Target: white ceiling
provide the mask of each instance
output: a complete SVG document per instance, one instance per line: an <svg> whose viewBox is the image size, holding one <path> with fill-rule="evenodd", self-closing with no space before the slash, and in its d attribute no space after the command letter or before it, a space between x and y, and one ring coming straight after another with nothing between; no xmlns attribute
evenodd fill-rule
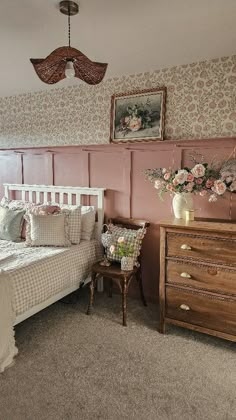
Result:
<svg viewBox="0 0 236 420"><path fill-rule="evenodd" d="M72 17L72 46L80 50L92 60L109 63L106 78L116 75L128 74L152 70L212 58L231 55L236 53L236 32L235 28L236 10L236 0L80 0L80 11L79 15ZM58 11L58 0L1 0L0 15L0 43L1 59L0 96L5 96L51 88L39 80L28 58L43 58L59 46L67 45L67 18ZM66 80L53 86L62 87L72 82ZM77 83L77 79L72 83Z"/></svg>

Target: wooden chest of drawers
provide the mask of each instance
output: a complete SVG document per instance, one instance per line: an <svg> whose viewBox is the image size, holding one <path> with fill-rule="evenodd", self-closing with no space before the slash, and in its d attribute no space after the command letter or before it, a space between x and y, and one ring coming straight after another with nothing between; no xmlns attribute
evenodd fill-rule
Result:
<svg viewBox="0 0 236 420"><path fill-rule="evenodd" d="M171 221L162 221L160 227L160 332L165 333L165 323L170 323L234 341L236 341L236 223L228 223L205 221L197 221L187 222L175 219Z"/></svg>

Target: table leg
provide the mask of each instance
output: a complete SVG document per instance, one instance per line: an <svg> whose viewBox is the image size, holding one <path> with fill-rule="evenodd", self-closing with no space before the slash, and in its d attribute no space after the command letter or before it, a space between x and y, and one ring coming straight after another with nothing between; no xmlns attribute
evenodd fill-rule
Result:
<svg viewBox="0 0 236 420"><path fill-rule="evenodd" d="M128 278L124 277L122 285L122 301L123 319L123 326L127 326L127 279Z"/></svg>
<svg viewBox="0 0 236 420"><path fill-rule="evenodd" d="M144 294L143 288L142 279L141 269L139 269L136 274L136 278L138 282L140 291L141 298L144 306L147 306L146 300Z"/></svg>
<svg viewBox="0 0 236 420"><path fill-rule="evenodd" d="M92 275L90 285L90 297L88 306L86 314L89 315L91 312L91 307L93 306L94 300L94 291L96 283L96 277L97 273L92 273Z"/></svg>
<svg viewBox="0 0 236 420"><path fill-rule="evenodd" d="M109 293L108 295L111 299L112 297L112 293L113 285L113 281L111 277L109 280Z"/></svg>

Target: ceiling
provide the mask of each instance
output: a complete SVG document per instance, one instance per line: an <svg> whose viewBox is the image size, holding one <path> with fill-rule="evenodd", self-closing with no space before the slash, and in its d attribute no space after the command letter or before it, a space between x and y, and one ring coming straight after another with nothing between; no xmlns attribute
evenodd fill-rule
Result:
<svg viewBox="0 0 236 420"><path fill-rule="evenodd" d="M236 0L80 0L80 14L71 18L71 27L72 46L80 50L92 60L110 63L105 78L119 75L136 73L218 57L231 55L236 53L236 32L235 28L236 8ZM67 17L58 12L58 0L2 0L0 18L0 42L1 60L0 97L52 88L39 80L28 58L43 58L59 46L67 45ZM65 80L53 86L60 87L80 82L76 79L72 81Z"/></svg>

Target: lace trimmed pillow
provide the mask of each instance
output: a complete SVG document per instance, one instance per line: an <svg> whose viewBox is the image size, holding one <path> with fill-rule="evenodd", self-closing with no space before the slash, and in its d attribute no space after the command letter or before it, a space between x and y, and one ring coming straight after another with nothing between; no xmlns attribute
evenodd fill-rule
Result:
<svg viewBox="0 0 236 420"><path fill-rule="evenodd" d="M133 251L134 265L138 267L139 266L138 257L140 254L142 243L142 241L146 233L146 228L141 228L137 230L124 228L114 225L110 224L109 227L112 233L112 242L115 246L119 237L124 237L126 243L133 246ZM107 253L107 258L112 261L115 261L120 262L122 257L117 253L111 254L110 250L108 248Z"/></svg>
<svg viewBox="0 0 236 420"><path fill-rule="evenodd" d="M66 247L71 245L69 238L69 225L68 221L69 217L69 212L63 211L61 213L57 214L41 215L37 215L33 213L29 212L24 216L27 222L26 235L26 246L57 246Z"/></svg>

